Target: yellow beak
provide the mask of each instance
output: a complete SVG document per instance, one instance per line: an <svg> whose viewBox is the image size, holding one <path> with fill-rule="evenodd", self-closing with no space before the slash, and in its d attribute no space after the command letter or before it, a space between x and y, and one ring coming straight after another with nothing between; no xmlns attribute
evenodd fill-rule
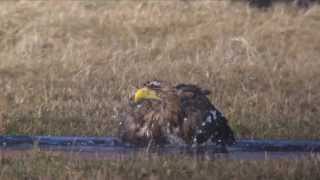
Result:
<svg viewBox="0 0 320 180"><path fill-rule="evenodd" d="M134 98L134 102L137 103L141 101L142 100L147 99L151 99L160 100L160 98L156 93L155 91L148 88L140 88L142 89L138 89L135 94Z"/></svg>

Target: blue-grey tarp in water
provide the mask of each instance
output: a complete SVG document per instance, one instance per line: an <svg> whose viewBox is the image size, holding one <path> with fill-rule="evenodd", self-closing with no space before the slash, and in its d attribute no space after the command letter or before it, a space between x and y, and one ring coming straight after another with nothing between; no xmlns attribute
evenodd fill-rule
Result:
<svg viewBox="0 0 320 180"><path fill-rule="evenodd" d="M234 159L259 159L267 152L276 157L292 155L293 157L297 155L309 153L316 153L320 152L320 141L306 140L268 140L246 139L239 139L236 144L227 147L227 151L221 149L221 147L209 144L205 146L195 147L184 145L170 145L157 148L157 152L164 154L179 154L183 153L188 154L194 154L195 152L198 154L207 154L224 153L228 152L228 156L230 156ZM35 147L45 150L57 150L71 152L95 152L112 154L113 153L120 153L124 154L139 151L146 148L137 147L123 142L115 137L68 137L46 136L0 136L0 150L18 150L31 149Z"/></svg>

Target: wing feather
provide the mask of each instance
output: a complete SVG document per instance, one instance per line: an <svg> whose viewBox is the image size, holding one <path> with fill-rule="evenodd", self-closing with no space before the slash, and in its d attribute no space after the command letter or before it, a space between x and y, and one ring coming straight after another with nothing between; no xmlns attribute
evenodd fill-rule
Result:
<svg viewBox="0 0 320 180"><path fill-rule="evenodd" d="M190 143L192 142L200 144L205 142L210 139L213 142L219 144L231 144L235 142L234 135L229 125L227 120L221 112L212 104L207 96L210 91L201 88L195 85L182 84L176 86L179 96L181 100L181 107L186 117L183 127L185 133L183 135L185 140Z"/></svg>

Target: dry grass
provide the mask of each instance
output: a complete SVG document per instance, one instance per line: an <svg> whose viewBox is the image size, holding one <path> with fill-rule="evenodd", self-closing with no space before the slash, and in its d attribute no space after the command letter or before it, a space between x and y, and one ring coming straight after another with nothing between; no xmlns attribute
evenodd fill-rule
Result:
<svg viewBox="0 0 320 180"><path fill-rule="evenodd" d="M85 179L111 179L122 180L126 179L139 180L158 180L163 179L182 180L186 179L235 180L246 180L250 179L265 180L272 179L287 180L291 179L308 180L315 180L320 178L320 161L319 156L314 156L301 160L280 160L258 161L246 161L218 160L210 161L203 159L199 159L182 156L148 156L134 157L124 160L104 161L106 160L81 160L71 157L62 157L58 154L54 153L40 153L36 151L16 159L8 158L0 158L0 179L79 179L77 180Z"/></svg>
<svg viewBox="0 0 320 180"><path fill-rule="evenodd" d="M125 105L134 86L153 78L169 80L173 82L195 83L208 88L212 91L211 99L227 116L238 137L277 138L304 138L315 139L320 137L319 124L320 108L320 6L315 6L308 10L300 10L280 4L264 11L248 8L244 3L231 3L227 1L102 1L2 1L0 9L0 129L4 134L89 135L112 135L116 134L117 116L121 106Z"/></svg>
<svg viewBox="0 0 320 180"><path fill-rule="evenodd" d="M238 137L319 139L320 95L320 6L315 6L308 10L300 10L280 4L264 11L249 8L243 3L230 3L226 1L118 1L1 1L0 6L0 134L57 135L116 135L117 115L121 107L126 104L134 86L152 78L167 79L173 82L195 83L208 88L212 91L211 99L227 116ZM48 153L40 153L36 151L18 159L7 158L0 156L0 179L182 179L319 179L319 157L313 157L302 160L242 161L231 161L221 160L211 161L195 159L188 157L136 157L126 160L105 161L93 160L79 160Z"/></svg>

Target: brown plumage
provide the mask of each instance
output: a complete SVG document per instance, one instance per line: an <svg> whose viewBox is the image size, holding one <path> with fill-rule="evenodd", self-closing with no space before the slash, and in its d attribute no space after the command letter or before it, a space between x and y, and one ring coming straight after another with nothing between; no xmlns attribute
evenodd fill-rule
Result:
<svg viewBox="0 0 320 180"><path fill-rule="evenodd" d="M163 123L160 116L160 108L161 102L153 100L145 100L138 103L131 102L122 115L120 125L120 135L122 139L133 144L140 145L144 146L145 145L152 141L156 144L162 144L166 143L162 132L161 131L161 127Z"/></svg>
<svg viewBox="0 0 320 180"><path fill-rule="evenodd" d="M201 144L210 139L213 142L217 144L232 144L234 141L233 133L229 126L225 117L211 103L207 96L210 92L195 85L185 84L180 84L176 86L172 86L170 83L162 81L149 81L143 86L155 92L161 99L144 99L139 102L132 102L126 110L121 119L120 132L122 139L133 144L142 145L146 145L150 143L159 144L174 143Z"/></svg>

